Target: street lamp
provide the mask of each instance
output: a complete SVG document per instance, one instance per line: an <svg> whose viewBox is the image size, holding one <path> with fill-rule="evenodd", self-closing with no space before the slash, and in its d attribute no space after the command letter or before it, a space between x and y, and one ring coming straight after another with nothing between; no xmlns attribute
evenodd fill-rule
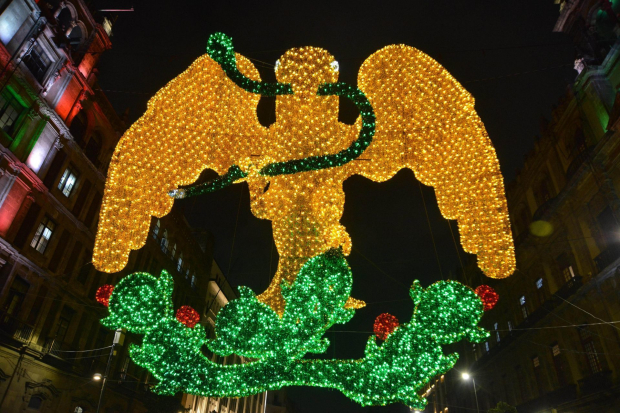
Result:
<svg viewBox="0 0 620 413"><path fill-rule="evenodd" d="M122 346L124 341L124 331L121 329L117 329L115 334L109 355L104 375L97 373L94 374L93 378L96 382L102 380L98 404L97 406L96 413L100 412L104 391L106 386L106 382L110 373L110 369L112 358L115 353L116 346Z"/></svg>
<svg viewBox="0 0 620 413"><path fill-rule="evenodd" d="M474 390L475 398L477 410L478 413L480 412L479 410L479 406L477 397L477 393L476 389L475 380L469 373L465 372L463 372L462 375L462 379L466 381L468 381L471 377L472 379Z"/></svg>

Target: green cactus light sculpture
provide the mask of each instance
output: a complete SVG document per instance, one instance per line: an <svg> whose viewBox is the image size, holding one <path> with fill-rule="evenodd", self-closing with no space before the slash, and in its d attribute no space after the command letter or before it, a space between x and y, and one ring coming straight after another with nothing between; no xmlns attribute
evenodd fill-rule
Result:
<svg viewBox="0 0 620 413"><path fill-rule="evenodd" d="M455 354L444 355L442 346L465 338L472 342L480 342L489 335L477 325L483 313L483 302L470 288L455 281L440 281L425 289L415 280L410 291L415 309L410 322L401 324L379 346L374 335L368 338L364 358L353 360L329 360L303 359L307 353L324 353L330 342L321 336L333 325L346 323L356 310L344 308L352 286L351 271L340 249L333 249L311 259L302 267L293 284L281 285L286 304L282 318L269 306L259 301L249 287L240 287L240 298L230 301L219 313L216 320L216 338L208 341L203 325L197 324L191 328L175 318L172 303L173 282L169 274L163 271L159 278L143 273L134 273L121 280L109 296L109 316L101 322L111 329L124 328L133 333L144 334L141 346L131 345L130 354L135 363L149 370L158 381L155 391L162 394L173 394L179 391L206 396L241 397L290 385L309 385L337 389L362 405L382 405L399 402L416 409L423 409L427 402L419 394L431 379L448 371L459 357ZM202 349L205 344L217 355L237 354L255 360L244 364L222 365L213 362L203 355Z"/></svg>

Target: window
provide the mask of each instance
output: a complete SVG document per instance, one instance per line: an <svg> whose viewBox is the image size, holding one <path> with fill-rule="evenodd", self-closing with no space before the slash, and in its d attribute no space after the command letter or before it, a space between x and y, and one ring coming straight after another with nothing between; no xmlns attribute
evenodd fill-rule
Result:
<svg viewBox="0 0 620 413"><path fill-rule="evenodd" d="M534 356L532 359L533 364L534 368L536 368L540 367L540 361L538 356Z"/></svg>
<svg viewBox="0 0 620 413"><path fill-rule="evenodd" d="M552 351L554 368L557 376L558 383L561 387L566 385L569 381L570 374L566 362L561 354L561 350L557 341L550 344Z"/></svg>
<svg viewBox="0 0 620 413"><path fill-rule="evenodd" d="M556 257L555 260L557 268L564 282L570 281L575 276L572 264L573 261L572 254L564 252Z"/></svg>
<svg viewBox="0 0 620 413"><path fill-rule="evenodd" d="M540 278L536 281L536 285L537 289L541 289L543 286L543 280L544 279Z"/></svg>
<svg viewBox="0 0 620 413"><path fill-rule="evenodd" d="M31 247L35 249L40 253L44 253L48 243L53 233L55 226L54 222L46 215L43 220L40 224L30 244Z"/></svg>
<svg viewBox="0 0 620 413"><path fill-rule="evenodd" d="M180 273L182 271L183 261L183 256L182 251L179 255L179 257L177 263L177 269Z"/></svg>
<svg viewBox="0 0 620 413"><path fill-rule="evenodd" d="M545 177L539 184L539 185L535 194L535 196L539 199L537 199L539 206L538 204L539 207L547 201L552 198L551 193L549 187L549 183L547 182L547 178Z"/></svg>
<svg viewBox="0 0 620 413"><path fill-rule="evenodd" d="M584 343L584 349L587 354L587 359L591 372L594 374L602 371L600 363L596 349L593 341L588 341L590 342Z"/></svg>
<svg viewBox="0 0 620 413"><path fill-rule="evenodd" d="M196 288L196 275L194 275L196 274L192 275L191 280L191 288L194 289Z"/></svg>
<svg viewBox="0 0 620 413"><path fill-rule="evenodd" d="M486 352L489 352L490 351L489 342L485 342L485 348Z"/></svg>
<svg viewBox="0 0 620 413"><path fill-rule="evenodd" d="M14 279L10 289L8 297L4 304L5 315L15 317L19 314L19 311L27 293L30 287L30 284L19 276L16 276ZM8 321L8 317L6 321L4 322Z"/></svg>
<svg viewBox="0 0 620 413"><path fill-rule="evenodd" d="M507 322L509 331L512 331L512 325L511 321L509 321Z"/></svg>
<svg viewBox="0 0 620 413"><path fill-rule="evenodd" d="M570 266L564 268L562 271L564 278L565 281L570 281L573 277L574 279L575 275L572 266L568 265Z"/></svg>
<svg viewBox="0 0 620 413"><path fill-rule="evenodd" d="M500 332L499 334L498 328L499 324L497 323L494 324L494 329L496 332L496 339L499 344L500 341Z"/></svg>
<svg viewBox="0 0 620 413"><path fill-rule="evenodd" d="M522 313L524 320L527 319L528 315L528 311L527 310L525 296L521 296L519 302L520 300L520 304L522 312Z"/></svg>
<svg viewBox="0 0 620 413"><path fill-rule="evenodd" d="M11 93L0 94L0 128L8 134L10 135L13 131L16 122L20 114L23 110L23 107Z"/></svg>
<svg viewBox="0 0 620 413"><path fill-rule="evenodd" d="M168 245L168 234L166 229L164 229L163 235L161 241L161 248L164 253L168 252L167 251Z"/></svg>
<svg viewBox="0 0 620 413"><path fill-rule="evenodd" d="M30 52L23 60L23 61L35 78L41 83L43 82L46 73L51 63L51 61L41 46L37 41L33 46Z"/></svg>
<svg viewBox="0 0 620 413"><path fill-rule="evenodd" d="M92 162L94 166L98 168L100 164L99 159L100 154L102 149L102 145L101 140L97 135L92 135L88 141L84 149L84 152L87 158Z"/></svg>
<svg viewBox="0 0 620 413"><path fill-rule="evenodd" d="M67 197L69 197L71 193L77 179L77 174L72 167L68 167L63 174L58 185L58 189Z"/></svg>
<svg viewBox="0 0 620 413"><path fill-rule="evenodd" d="M173 260L176 254L176 251L177 247L176 242L173 246L172 250L171 251L171 257Z"/></svg>
<svg viewBox="0 0 620 413"><path fill-rule="evenodd" d="M186 269L186 273L185 276L186 280L189 280L189 276L190 270L189 265Z"/></svg>
<svg viewBox="0 0 620 413"><path fill-rule="evenodd" d="M49 348L50 352L60 349L66 337L67 332L75 313L73 309L67 306L64 306L61 312L61 314L57 322L55 335L52 337L52 341Z"/></svg>
<svg viewBox="0 0 620 413"><path fill-rule="evenodd" d="M75 141L80 147L82 147L84 140L87 128L87 121L85 116L82 111L73 117L69 126L69 130Z"/></svg>
<svg viewBox="0 0 620 413"><path fill-rule="evenodd" d="M43 398L39 395L35 395L30 398L28 405L28 409L36 410L40 410L41 407L43 402Z"/></svg>
<svg viewBox="0 0 620 413"><path fill-rule="evenodd" d="M159 233L160 227L160 220L158 219L154 228L153 229L153 238L156 239Z"/></svg>
<svg viewBox="0 0 620 413"><path fill-rule="evenodd" d="M591 333L586 326L579 328L579 333L586 356L588 365L592 374L600 373L602 369L594 341Z"/></svg>

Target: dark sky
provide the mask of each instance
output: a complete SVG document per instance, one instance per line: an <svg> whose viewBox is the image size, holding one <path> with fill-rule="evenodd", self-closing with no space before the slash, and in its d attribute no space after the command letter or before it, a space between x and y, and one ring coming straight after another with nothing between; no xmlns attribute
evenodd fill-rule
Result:
<svg viewBox="0 0 620 413"><path fill-rule="evenodd" d="M542 115L549 117L552 106L575 78L572 45L565 35L551 32L560 11L552 0L486 1L463 1L445 0L296 2L292 1L137 1L113 4L136 8L134 12L120 14L113 28L113 48L102 56L100 64L100 84L119 113L129 108L132 122L145 111L147 99L204 53L208 35L219 30L233 37L236 52L269 64L256 63L263 80L275 81L272 65L287 48L311 45L327 49L340 63L340 81L355 83L358 69L364 59L378 49L389 44L404 43L418 48L437 60L476 97L476 107L497 150L502 170L507 181L513 180L525 153L531 148ZM423 191L432 229L432 237L418 183L409 170L398 173L391 181L380 184L356 176L345 182L346 202L342 220L353 240L354 250L349 259L354 275L353 296L368 301L368 306L358 312L349 324L336 326L328 336L333 341L328 351L328 357L361 357L374 318L382 312L391 312L403 322L409 321L412 309L407 288L416 277L425 285L454 273L459 263L448 222L441 218L432 189L425 187ZM233 286L248 285L258 292L263 291L276 268L277 255L273 246L270 222L256 219L250 212L247 187L243 184L230 187L219 192L178 202L192 225L210 230L215 236L215 258ZM290 388L288 393L300 412L388 412L407 411L403 407L361 408L336 391L308 388ZM261 121L266 124L273 121L273 102L263 101L260 106ZM345 110L343 121L352 122L355 114ZM467 255L457 246L462 259Z"/></svg>

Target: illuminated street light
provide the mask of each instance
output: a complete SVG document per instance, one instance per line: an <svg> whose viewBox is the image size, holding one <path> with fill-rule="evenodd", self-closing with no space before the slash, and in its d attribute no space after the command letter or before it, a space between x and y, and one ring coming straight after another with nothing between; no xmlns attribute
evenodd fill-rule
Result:
<svg viewBox="0 0 620 413"><path fill-rule="evenodd" d="M102 378L102 374L100 373L95 373L93 377L93 380L98 381L100 381Z"/></svg>
<svg viewBox="0 0 620 413"><path fill-rule="evenodd" d="M478 402L477 395L475 380L468 372L462 372L462 374L461 375L463 380L468 381L471 377L472 379L476 403L477 411L479 413L479 406Z"/></svg>

